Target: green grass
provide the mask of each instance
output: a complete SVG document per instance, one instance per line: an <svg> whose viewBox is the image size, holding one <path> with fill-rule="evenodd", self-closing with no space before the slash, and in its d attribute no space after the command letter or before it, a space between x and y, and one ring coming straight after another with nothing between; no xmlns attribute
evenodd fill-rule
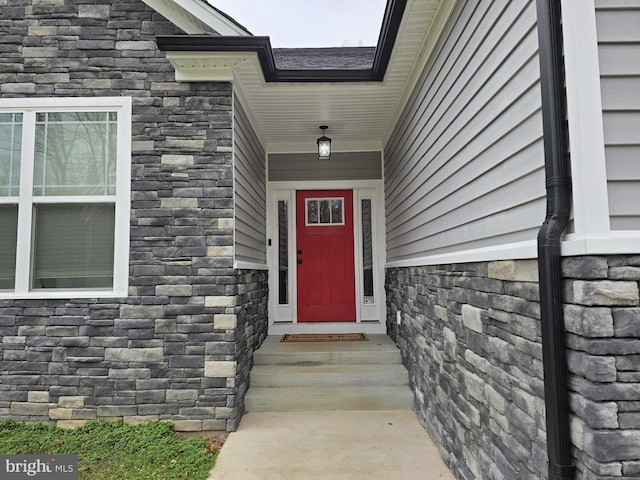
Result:
<svg viewBox="0 0 640 480"><path fill-rule="evenodd" d="M121 421L113 422L99 420L90 422L73 430L64 430L53 425L38 424L32 425L10 421L0 421L0 454L78 454L80 480L205 480L215 462L215 454L209 450L217 451L217 446L200 437L182 439L173 431L171 422L152 422L142 425L128 425Z"/></svg>

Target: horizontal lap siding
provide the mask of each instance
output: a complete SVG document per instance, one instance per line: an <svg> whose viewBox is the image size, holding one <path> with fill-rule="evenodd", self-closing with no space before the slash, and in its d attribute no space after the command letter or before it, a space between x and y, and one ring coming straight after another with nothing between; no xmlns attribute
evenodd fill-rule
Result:
<svg viewBox="0 0 640 480"><path fill-rule="evenodd" d="M508 2L466 1L460 0L418 84L385 149L385 184L387 223L388 261L397 261L535 239L537 230L544 218L544 168L535 4L531 1L521 0Z"/></svg>
<svg viewBox="0 0 640 480"><path fill-rule="evenodd" d="M640 0L598 0L596 4L596 15L601 81L606 162L611 226L612 230L640 230L640 148Z"/></svg>
<svg viewBox="0 0 640 480"><path fill-rule="evenodd" d="M269 181L276 181L336 180L357 180L382 179L381 151L365 151L363 152L336 152L331 154L330 160L318 160L318 153L269 154Z"/></svg>
<svg viewBox="0 0 640 480"><path fill-rule="evenodd" d="M265 152L248 119L246 114L236 97L234 112L234 161L235 183L235 260L261 264L266 264L266 177Z"/></svg>

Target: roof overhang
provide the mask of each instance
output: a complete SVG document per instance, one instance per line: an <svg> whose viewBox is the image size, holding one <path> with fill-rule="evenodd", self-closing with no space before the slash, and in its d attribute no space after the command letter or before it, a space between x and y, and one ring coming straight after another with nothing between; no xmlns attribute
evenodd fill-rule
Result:
<svg viewBox="0 0 640 480"><path fill-rule="evenodd" d="M264 36L222 36L200 35L178 36L157 36L157 43L160 50L167 52L167 57L177 71L177 78L194 80L199 77L203 68L212 68L230 58L247 59L250 54L257 57L265 82L383 82L408 0L388 0L372 66L365 69L326 69L286 70L277 68L269 38ZM211 63L207 66L203 66L206 59ZM193 62L188 62L191 57Z"/></svg>
<svg viewBox="0 0 640 480"><path fill-rule="evenodd" d="M193 35L205 34L220 35L248 36L252 34L245 28L237 22L222 12L213 7L204 0L141 0L146 4L155 10L188 34Z"/></svg>
<svg viewBox="0 0 640 480"><path fill-rule="evenodd" d="M277 49L274 54L267 37L240 36L234 35L229 38L203 34L175 37L158 37L158 43L175 69L177 81L194 82L233 82L234 99L245 105L248 120L267 153L287 153L314 152L319 131L317 125L329 125L328 135L333 139L333 150L339 152L381 150L388 139L406 104L410 101L412 92L440 37L457 0L388 0L377 46L353 61L337 59L328 51L326 57L317 52L295 52L302 49ZM294 68L310 68L317 60L318 70L288 70ZM309 54L305 62L295 56ZM277 69L278 64L288 69Z"/></svg>

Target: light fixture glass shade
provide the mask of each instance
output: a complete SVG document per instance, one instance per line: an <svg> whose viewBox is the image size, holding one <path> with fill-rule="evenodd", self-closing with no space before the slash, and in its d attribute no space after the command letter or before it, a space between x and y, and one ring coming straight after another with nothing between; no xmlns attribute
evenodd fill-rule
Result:
<svg viewBox="0 0 640 480"><path fill-rule="evenodd" d="M328 129L328 126L323 125L319 127L322 130L323 134L320 138L317 139L318 152L318 156L319 160L329 160L331 153L331 138L325 136L324 134L326 129Z"/></svg>
<svg viewBox="0 0 640 480"><path fill-rule="evenodd" d="M318 148L318 158L321 160L329 160L331 153L331 139L325 136L321 136L323 137L318 138L317 142Z"/></svg>

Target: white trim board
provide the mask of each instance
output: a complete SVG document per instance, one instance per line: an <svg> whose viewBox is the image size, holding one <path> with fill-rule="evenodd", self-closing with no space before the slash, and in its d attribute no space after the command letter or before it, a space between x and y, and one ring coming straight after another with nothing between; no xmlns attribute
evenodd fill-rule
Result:
<svg viewBox="0 0 640 480"><path fill-rule="evenodd" d="M268 265L264 264L255 263L242 261L236 261L233 268L237 269L252 270L268 270Z"/></svg>
<svg viewBox="0 0 640 480"><path fill-rule="evenodd" d="M421 257L386 263L384 268L397 268L418 266L497 261L502 260L533 259L537 258L537 240L528 241L503 245ZM631 231L625 232L617 231L608 236L584 238L573 234L566 236L561 245L562 255L566 257L574 256L599 255L640 254L640 231Z"/></svg>
<svg viewBox="0 0 640 480"><path fill-rule="evenodd" d="M529 259L537 257L537 244L535 239L528 241L492 247L487 247L421 257L385 263L385 268L408 267L415 266L436 265L454 263L465 263L489 261L520 259Z"/></svg>
<svg viewBox="0 0 640 480"><path fill-rule="evenodd" d="M335 332L386 333L385 317L386 313L386 301L384 289L384 257L379 253L384 252L384 218L383 185L381 180L372 180L350 181L331 181L267 182L267 238L271 240L271 245L268 249L267 260L269 267L269 334L292 333L324 333ZM296 199L295 192L299 190L353 190L354 198L354 267L356 271L356 322L311 322L297 323L296 269L295 240ZM373 304L364 304L362 271L361 238L361 199L371 199L373 203L372 236L374 240L373 249L375 287ZM279 275L275 274L278 270L278 248L277 203L280 199L288 202L288 225L289 303L285 305L277 304Z"/></svg>
<svg viewBox="0 0 640 480"><path fill-rule="evenodd" d="M565 62L568 124L571 149L571 158L574 224L576 234L587 237L599 237L607 235L610 229L607 176L606 170L604 133L595 9L594 0L562 0L563 24L563 33L565 48Z"/></svg>

